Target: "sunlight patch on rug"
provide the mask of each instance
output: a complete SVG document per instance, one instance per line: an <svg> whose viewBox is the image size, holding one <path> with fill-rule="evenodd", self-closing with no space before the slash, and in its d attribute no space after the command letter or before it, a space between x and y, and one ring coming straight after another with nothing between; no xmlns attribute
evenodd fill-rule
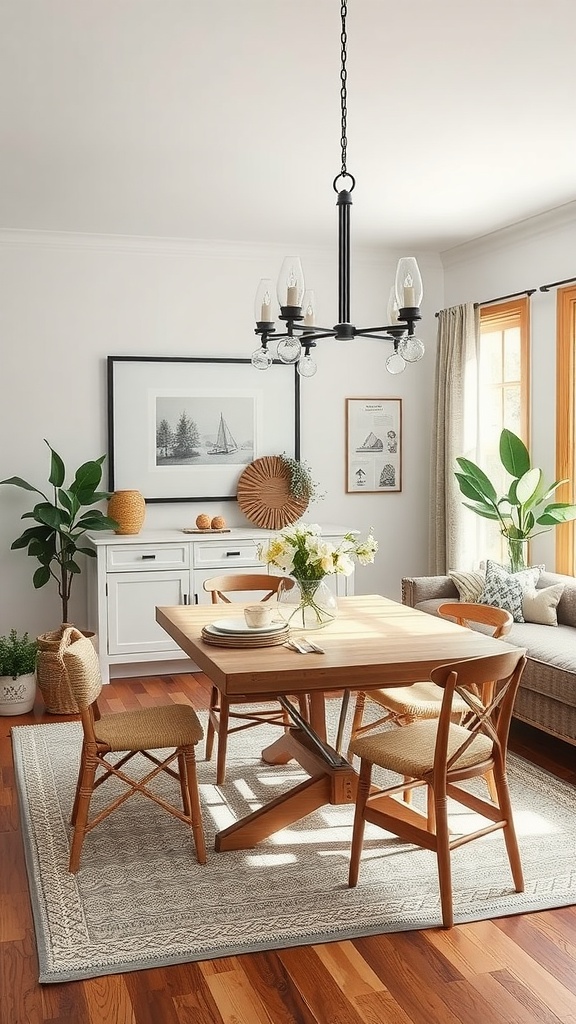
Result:
<svg viewBox="0 0 576 1024"><path fill-rule="evenodd" d="M372 826L367 827L359 883L354 890L347 885L353 806L324 807L250 850L215 853L213 834L308 776L297 765L269 766L259 760L259 750L279 733L263 727L230 740L227 783L215 786L215 764L198 761L208 853L207 866L197 865L188 828L142 796L133 797L86 837L79 874L68 874L71 811L77 775L82 730L77 723L50 723L12 729L16 775L42 982L58 982L210 958L380 933L440 926L441 918L435 854L410 846ZM575 788L517 757L510 757L510 782L526 884L525 893L515 894L501 833L495 833L453 853L454 917L458 923L575 904L574 835L576 831ZM453 828L467 831L473 817L466 811L453 817ZM173 779L158 780L158 792L172 793ZM97 808L107 786L93 796Z"/></svg>

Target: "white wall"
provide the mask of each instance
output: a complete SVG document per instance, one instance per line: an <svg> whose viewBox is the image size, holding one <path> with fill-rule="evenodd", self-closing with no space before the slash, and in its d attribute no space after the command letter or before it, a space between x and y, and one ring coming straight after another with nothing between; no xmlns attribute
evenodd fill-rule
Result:
<svg viewBox="0 0 576 1024"><path fill-rule="evenodd" d="M495 233L442 254L445 276L445 307L468 301L479 302L558 281L576 277L576 202L548 214L533 218L514 227ZM531 296L531 430L530 447L533 464L542 467L550 484L555 480L556 294L555 288L546 294L538 290ZM554 570L554 531L534 540L532 547L532 561L545 563L550 570Z"/></svg>
<svg viewBox="0 0 576 1024"><path fill-rule="evenodd" d="M256 343L252 322L254 292L261 276L275 277L287 248L246 245L0 231L0 326L2 345L3 400L0 409L0 479L17 475L44 489L49 469L49 453L42 439L46 437L71 469L106 452L106 355L249 356ZM307 519L348 525L365 531L372 525L381 547L375 565L357 570L357 593L381 593L399 599L401 575L426 572L429 432L434 368L435 311L443 305L442 270L438 256L418 257L426 286L420 334L428 348L424 359L394 378L383 367L391 346L380 342L320 343L317 350L318 374L302 383L302 453L327 498L310 506ZM400 397L403 401L403 492L372 495L344 494L345 397ZM19 519L35 499L33 494L3 486L0 491L0 634L13 627L36 634L60 624L60 604L53 584L35 592L31 580L37 562L21 551L10 552L10 543L29 524ZM387 300L398 254L352 252L352 317L360 327L385 322ZM319 322L331 324L337 320L337 263L335 250L301 252L308 285L316 290ZM148 505L145 528L190 526L200 509L195 503ZM87 613L83 576L74 583L70 617L82 627ZM233 502L201 511L222 512L232 526L246 523Z"/></svg>

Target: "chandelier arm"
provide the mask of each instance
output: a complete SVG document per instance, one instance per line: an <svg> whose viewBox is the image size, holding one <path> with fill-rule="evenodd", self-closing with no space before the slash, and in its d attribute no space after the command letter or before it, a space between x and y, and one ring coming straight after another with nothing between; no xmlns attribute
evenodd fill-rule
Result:
<svg viewBox="0 0 576 1024"><path fill-rule="evenodd" d="M390 333L387 333L387 328L378 328L383 333L372 333L371 331L363 330L357 330L355 335L365 338L370 338L375 340L393 342L397 344L399 339ZM403 337L407 333L403 330Z"/></svg>

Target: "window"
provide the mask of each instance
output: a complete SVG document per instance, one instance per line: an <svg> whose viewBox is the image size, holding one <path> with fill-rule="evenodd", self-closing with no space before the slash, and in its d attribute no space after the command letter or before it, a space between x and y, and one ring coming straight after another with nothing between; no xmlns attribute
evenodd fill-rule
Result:
<svg viewBox="0 0 576 1024"><path fill-rule="evenodd" d="M479 401L478 406L478 463L494 483L498 492L503 493L508 478L500 463L499 454L499 440L502 429L506 427L521 437L528 445L529 437L528 406L529 386L529 301L528 297L506 303L482 307L480 311L480 346L478 372ZM481 519L479 548L485 555L506 564L508 558L505 544L492 521Z"/></svg>
<svg viewBox="0 0 576 1024"><path fill-rule="evenodd" d="M557 291L557 347L556 428L556 478L569 480L556 493L557 500L572 502L576 501L576 453L575 449L576 429L576 287L570 287ZM555 528L556 548L556 571L576 576L576 529L573 521Z"/></svg>

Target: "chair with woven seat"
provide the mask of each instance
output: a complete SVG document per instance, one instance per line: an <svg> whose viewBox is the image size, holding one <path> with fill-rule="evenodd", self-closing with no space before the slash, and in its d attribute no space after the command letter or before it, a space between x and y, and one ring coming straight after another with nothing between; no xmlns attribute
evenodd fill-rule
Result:
<svg viewBox="0 0 576 1024"><path fill-rule="evenodd" d="M440 666L432 671L431 680L443 690L441 709L436 719L418 720L399 730L387 730L358 737L352 741L351 750L361 760L350 861L349 886L357 886L366 821L376 825L409 843L436 852L443 924L446 929L453 925L453 904L451 866L451 852L462 845L500 829L503 833L515 889L518 893L524 890L523 874L514 825L506 772L506 760L509 728L515 698L526 659L524 650L511 648L509 652ZM487 819L470 833L451 836L448 818L448 798ZM496 800L484 799L456 784L481 776L493 771L496 790ZM407 788L427 787L427 812L419 812L395 798ZM373 765L403 776L401 783L383 788L372 786ZM452 713L455 695L469 706L466 725L455 724ZM486 706L477 694L486 686L493 687L491 703Z"/></svg>
<svg viewBox="0 0 576 1024"><path fill-rule="evenodd" d="M376 729L388 721L398 725L406 725L418 719L433 719L439 715L443 693L430 679L405 686L384 688L357 692L352 721L350 742L358 736ZM469 626L473 623L481 626L495 638L501 638L509 634L513 621L512 615L507 611L487 605L448 602L438 607L438 614L443 617L453 619L461 626ZM363 724L366 699L383 707L386 713L374 722ZM466 715L468 708L464 702L455 696L453 712L455 716ZM350 757L350 743L347 757Z"/></svg>
<svg viewBox="0 0 576 1024"><path fill-rule="evenodd" d="M85 836L131 796L137 793L145 795L191 828L198 862L202 865L207 861L195 762L195 746L202 739L203 729L194 710L190 705L176 704L108 714L101 717L97 702L102 686L98 659L92 643L77 630L71 627L63 658L71 693L81 718L83 737L79 774L71 819L74 828L68 869L75 874L78 870ZM89 812L93 792L110 778L120 780L128 788L90 819ZM148 788L148 783L163 771L179 782L182 809ZM138 754L153 766L143 777L134 778L123 769ZM108 759L109 754L121 754L119 758ZM162 750L161 757L151 752ZM170 766L177 760L177 770ZM98 769L104 770L97 778Z"/></svg>
<svg viewBox="0 0 576 1024"><path fill-rule="evenodd" d="M262 708L255 707L245 711L230 710L233 705L245 704L254 704L254 697L240 694L232 696L221 694L216 686L212 686L209 707L209 718L206 735L206 759L211 760L215 735L218 736L216 778L218 786L225 782L228 735L264 724L280 725L286 730L290 724L290 719L284 708L276 702L274 707ZM237 600L240 593L261 593L260 601L268 601L276 595L281 584L285 587L293 582L286 577L254 573L252 574L232 574L213 577L203 582L204 590L211 594L212 603L233 603L228 594L235 594ZM229 725L231 719L242 723L235 725Z"/></svg>

